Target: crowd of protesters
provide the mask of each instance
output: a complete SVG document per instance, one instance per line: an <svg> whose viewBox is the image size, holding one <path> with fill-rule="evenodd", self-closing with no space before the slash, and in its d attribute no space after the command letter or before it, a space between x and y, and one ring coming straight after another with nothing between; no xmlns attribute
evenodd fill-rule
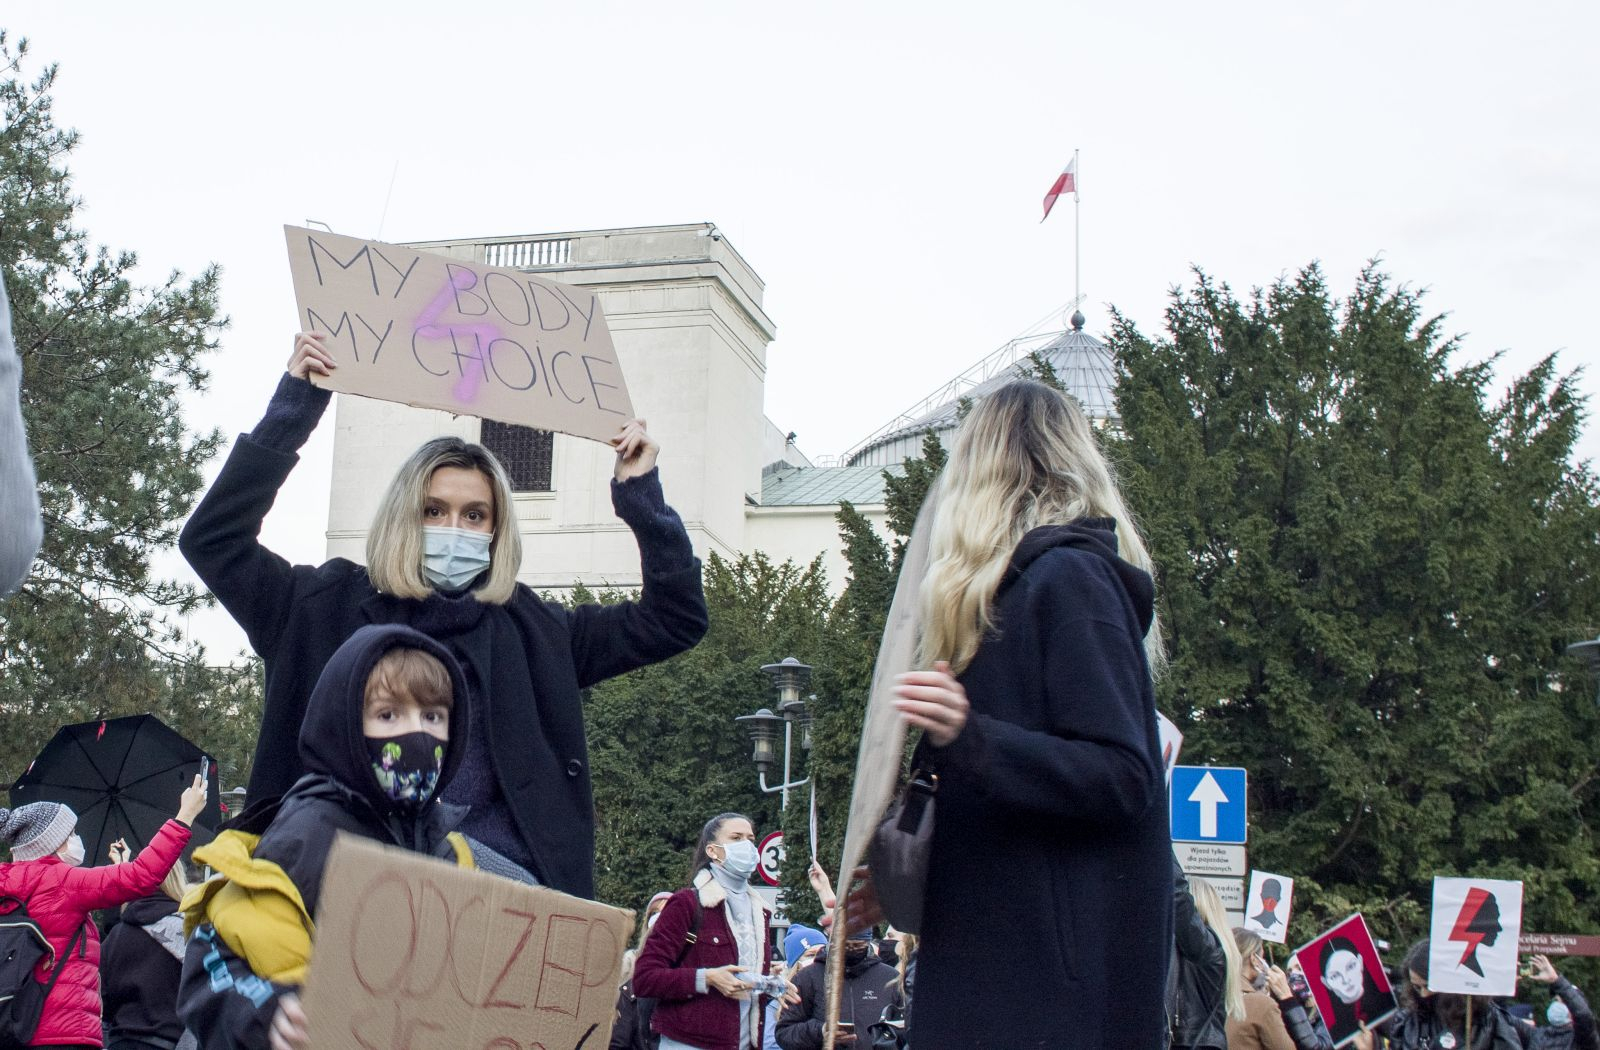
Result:
<svg viewBox="0 0 1600 1050"><path fill-rule="evenodd" d="M895 681L894 708L921 737L911 763L940 786L916 936L887 929L871 870L852 873L834 961L824 932L838 905L824 873L812 867L824 915L775 943L771 911L750 883L758 865L756 825L741 813L719 813L702 825L684 883L649 900L622 968L611 1050L821 1050L829 1017L839 1018L836 1045L921 1050L1034 1047L1331 1050L1333 1041L1300 974L1271 965L1253 933L1230 928L1215 889L1179 870L1170 852L1152 683L1163 659L1150 558L1081 406L1045 384L1017 380L987 395L965 418L934 489L915 667ZM200 777L143 851L87 868L71 809L51 802L0 811L0 918L42 942L28 992L40 1003L25 1031L0 1032L2 1045L227 1050L304 1050L310 1043L298 996L311 955L316 908L334 834L342 832L513 880L593 897L594 815L580 690L689 649L708 628L699 562L657 476L657 444L637 419L614 437L613 509L638 539L643 583L636 601L569 607L541 599L516 578L524 560L510 484L491 452L453 437L427 441L399 467L368 534L366 561L294 566L260 544L261 523L330 399L312 380L338 368L319 335L302 332L261 422L242 436L183 531L179 547L266 664L266 702L245 810L193 856L212 875L189 889L179 859L206 794ZM1598 1050L1594 1017L1581 993L1540 956L1531 975L1555 996L1542 1027L1515 1018L1502 1003L1429 991L1425 941L1401 964L1400 1010L1354 1036L1360 1050L1518 1050L1552 1047ZM0 412L0 500L32 487L19 430ZM13 586L38 540L25 528L0 549L0 593ZM8 329L0 330L0 409L14 401ZM90 911L123 908L103 945ZM840 973L840 1000L830 1003L829 965Z"/></svg>

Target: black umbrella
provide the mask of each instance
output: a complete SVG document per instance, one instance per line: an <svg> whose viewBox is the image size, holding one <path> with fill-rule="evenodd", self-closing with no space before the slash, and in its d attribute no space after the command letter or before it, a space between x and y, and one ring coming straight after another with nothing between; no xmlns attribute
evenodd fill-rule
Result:
<svg viewBox="0 0 1600 1050"><path fill-rule="evenodd" d="M106 863L109 844L122 837L135 855L177 811L181 793L201 770L204 752L151 714L69 725L60 729L10 790L12 807L45 800L68 805L78 816L77 832L84 842L87 866ZM221 819L216 764L209 761L207 808L195 819L192 846L211 840Z"/></svg>

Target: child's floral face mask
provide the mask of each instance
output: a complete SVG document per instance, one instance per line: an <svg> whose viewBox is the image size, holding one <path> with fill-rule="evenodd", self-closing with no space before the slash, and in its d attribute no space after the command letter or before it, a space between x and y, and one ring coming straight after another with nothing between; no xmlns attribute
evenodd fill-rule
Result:
<svg viewBox="0 0 1600 1050"><path fill-rule="evenodd" d="M383 794L400 809L419 809L433 797L442 766L446 744L433 734L426 732L413 732L390 737L365 737L375 777Z"/></svg>

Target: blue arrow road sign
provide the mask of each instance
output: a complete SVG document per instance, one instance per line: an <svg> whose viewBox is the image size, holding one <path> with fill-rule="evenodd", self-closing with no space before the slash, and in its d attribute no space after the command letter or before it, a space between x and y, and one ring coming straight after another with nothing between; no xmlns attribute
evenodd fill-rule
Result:
<svg viewBox="0 0 1600 1050"><path fill-rule="evenodd" d="M1171 836L1174 841L1208 842L1241 844L1247 841L1246 770L1242 768L1224 768L1179 766L1174 768L1170 787L1170 820Z"/></svg>

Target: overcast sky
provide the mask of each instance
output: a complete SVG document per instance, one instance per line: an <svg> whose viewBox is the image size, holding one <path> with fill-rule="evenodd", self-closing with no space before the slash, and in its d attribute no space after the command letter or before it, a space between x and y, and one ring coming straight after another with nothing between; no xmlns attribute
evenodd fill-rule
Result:
<svg viewBox="0 0 1600 1050"><path fill-rule="evenodd" d="M713 221L766 281L766 308L779 330L769 354L766 413L811 455L838 453L1072 296L1072 202L1040 225L1041 196L1076 148L1081 149L1083 287L1090 330L1103 332L1112 303L1155 331L1168 289L1196 265L1244 290L1319 259L1340 296L1365 260L1379 253L1395 278L1425 288L1472 361L1504 351L1503 377L1557 350L1568 369L1593 363L1600 238L1600 65L1592 57L1600 16L1592 3L1194 3L948 2L761 4L575 2L363 5L286 0L270 5L5 0L0 25L33 43L33 64L59 62L56 121L83 134L71 164L85 206L78 220L102 244L139 251L148 278L219 262L229 329L208 396L187 406L191 424L234 432L253 426L288 355L295 315L280 225L316 219L343 233L399 241ZM266 542L295 562L323 559L332 417L320 428L267 524ZM243 647L243 636L220 614L195 618L194 632L220 655Z"/></svg>

